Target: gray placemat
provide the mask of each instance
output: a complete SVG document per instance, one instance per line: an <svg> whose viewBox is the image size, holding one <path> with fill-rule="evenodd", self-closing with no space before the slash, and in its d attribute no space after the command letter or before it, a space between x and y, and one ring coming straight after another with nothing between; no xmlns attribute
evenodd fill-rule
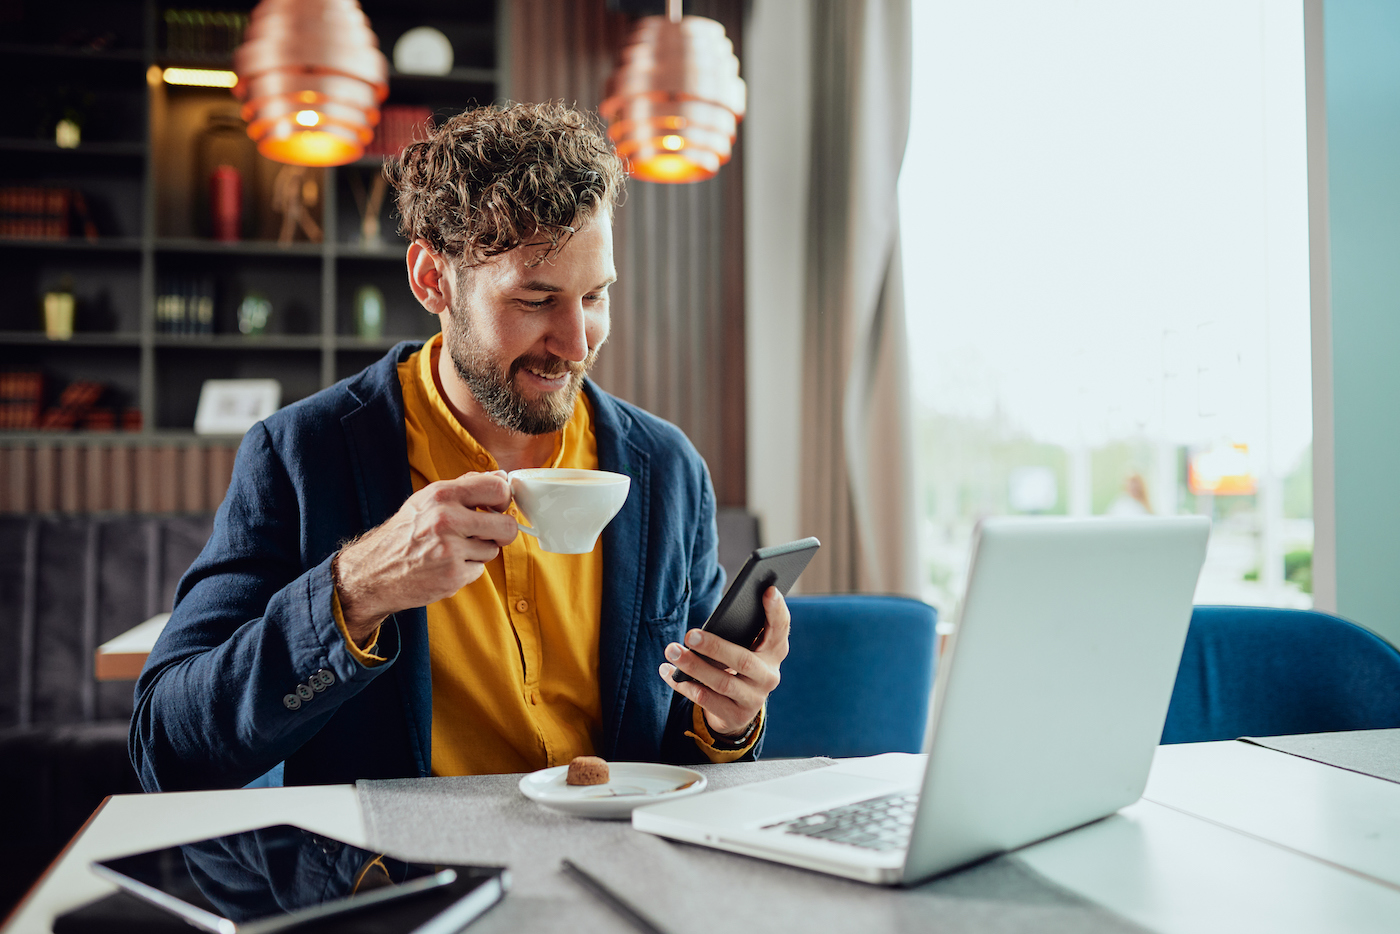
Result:
<svg viewBox="0 0 1400 934"><path fill-rule="evenodd" d="M410 860L507 865L515 883L507 899L471 927L474 934L553 929L579 934L627 930L627 924L612 909L559 870L565 856L584 867L675 934L714 934L715 924L742 924L766 931L821 931L1062 932L1137 934L1143 929L1044 880L1012 857L998 859L912 890L886 889L637 833L626 821L593 821L569 817L536 805L519 793L517 775L363 781L356 784L371 846ZM831 759L806 759L700 766L714 790L828 765Z"/></svg>
<svg viewBox="0 0 1400 934"><path fill-rule="evenodd" d="M1400 729L1387 729L1264 737L1244 737L1242 741L1400 784Z"/></svg>

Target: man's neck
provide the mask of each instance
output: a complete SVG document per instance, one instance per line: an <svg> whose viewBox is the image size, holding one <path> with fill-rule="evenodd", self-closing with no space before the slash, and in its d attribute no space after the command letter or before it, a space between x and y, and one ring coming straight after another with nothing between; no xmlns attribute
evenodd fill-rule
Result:
<svg viewBox="0 0 1400 934"><path fill-rule="evenodd" d="M495 460L499 468L508 472L517 469L548 466L555 451L557 432L540 435L527 435L501 428L489 417L451 364L450 356L444 350L440 355L434 374L439 392L454 417Z"/></svg>

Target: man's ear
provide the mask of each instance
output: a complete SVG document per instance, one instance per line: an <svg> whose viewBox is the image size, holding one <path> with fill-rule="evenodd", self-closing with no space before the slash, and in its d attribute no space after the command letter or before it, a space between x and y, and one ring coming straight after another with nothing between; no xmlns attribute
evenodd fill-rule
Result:
<svg viewBox="0 0 1400 934"><path fill-rule="evenodd" d="M407 249L406 262L410 288L416 298L428 312L437 315L450 310L452 297L452 270L447 258L433 250L426 241L419 239L412 242Z"/></svg>

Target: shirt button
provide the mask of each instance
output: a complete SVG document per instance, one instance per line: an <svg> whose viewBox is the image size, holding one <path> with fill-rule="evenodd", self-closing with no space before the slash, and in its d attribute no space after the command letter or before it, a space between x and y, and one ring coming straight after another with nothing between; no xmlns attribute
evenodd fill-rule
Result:
<svg viewBox="0 0 1400 934"><path fill-rule="evenodd" d="M519 612L523 612L527 611L529 605L527 600L521 599L516 602L515 607Z"/></svg>
<svg viewBox="0 0 1400 934"><path fill-rule="evenodd" d="M288 693L283 699L284 706L288 709L294 711L299 709L302 704L301 699L295 694Z"/></svg>
<svg viewBox="0 0 1400 934"><path fill-rule="evenodd" d="M540 700L539 695L537 690L531 690L529 696L530 703L537 706Z"/></svg>

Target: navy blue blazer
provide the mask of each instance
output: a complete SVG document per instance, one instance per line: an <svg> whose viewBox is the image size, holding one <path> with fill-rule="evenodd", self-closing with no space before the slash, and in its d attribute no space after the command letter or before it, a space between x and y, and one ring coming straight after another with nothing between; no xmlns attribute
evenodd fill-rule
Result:
<svg viewBox="0 0 1400 934"><path fill-rule="evenodd" d="M277 412L245 434L210 540L178 585L172 616L137 682L128 749L147 791L240 787L283 762L286 784L339 783L363 779L430 775L432 705L426 613L422 607L398 613L383 623L377 648L388 662L365 668L350 655L331 615L331 559L345 542L390 518L412 492L397 364L421 345L403 342L362 373ZM693 707L657 676L665 645L704 622L721 596L725 574L718 564L714 492L704 461L679 429L586 383L583 388L592 403L600 468L631 476L630 497L602 535L604 566L599 655L603 722L595 752L616 761L705 762L687 731Z"/></svg>

